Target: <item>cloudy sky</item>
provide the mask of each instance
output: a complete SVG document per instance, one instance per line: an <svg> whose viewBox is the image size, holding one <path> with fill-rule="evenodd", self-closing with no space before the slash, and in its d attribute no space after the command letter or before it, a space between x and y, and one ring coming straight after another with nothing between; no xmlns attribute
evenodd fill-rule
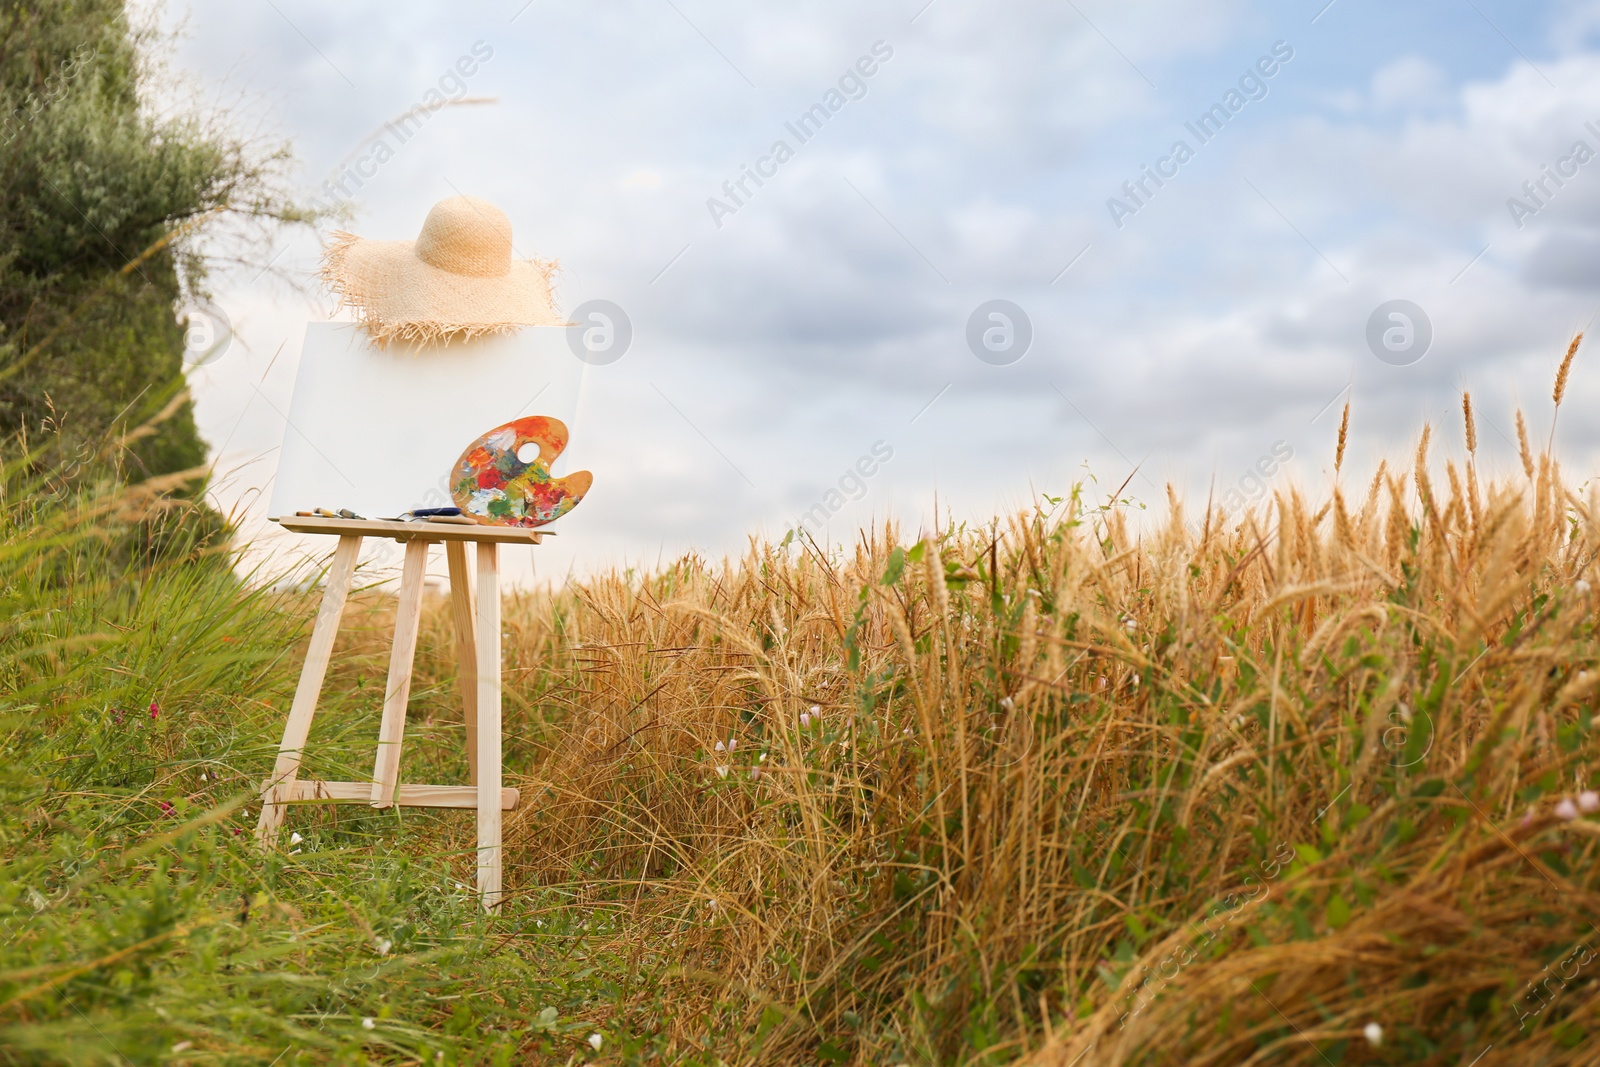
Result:
<svg viewBox="0 0 1600 1067"><path fill-rule="evenodd" d="M1164 508L1165 483L1194 498L1257 486L1246 471L1276 450L1272 483L1327 487L1340 401L1354 398L1347 479L1403 452L1428 419L1459 453L1459 391L1473 392L1487 466L1515 469L1513 411L1522 404L1537 435L1549 430L1549 386L1568 337L1591 324L1600 291L1600 109L1600 2L1505 0L1186 0L800 2L764 10L718 0L325 3L300 0L173 0L163 18L182 31L171 65L243 128L293 145L298 186L310 197L365 151L372 132L434 91L495 100L440 110L353 192L351 228L374 238L413 237L432 203L460 192L486 197L508 211L521 254L560 259L562 309L607 299L627 311L634 339L619 361L590 370L571 461L596 473L595 488L538 556L542 577L741 550L751 535L778 536L806 511L837 504L822 538L849 543L861 525L895 516L913 533L935 514L977 522L1090 478ZM293 285L249 269L217 277L214 292L239 333L225 357L193 372L202 429L219 453L219 499L261 528L306 323L334 313L312 283L321 234L286 234L266 254ZM1571 474L1600 463L1600 364L1580 356L1557 438ZM875 448L892 455L858 484L845 475ZM789 128L818 103L828 112L820 130ZM451 72L474 48L491 54L466 78ZM999 299L1021 310L997 321L979 308Z"/></svg>

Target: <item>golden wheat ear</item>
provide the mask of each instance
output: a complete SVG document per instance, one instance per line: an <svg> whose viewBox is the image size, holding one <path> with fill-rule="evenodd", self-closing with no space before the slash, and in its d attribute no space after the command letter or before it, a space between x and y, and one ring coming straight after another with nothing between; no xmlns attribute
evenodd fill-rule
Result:
<svg viewBox="0 0 1600 1067"><path fill-rule="evenodd" d="M1521 462L1527 477L1530 481L1534 479L1534 466L1531 451L1528 440L1524 416L1520 408L1516 413L1516 424Z"/></svg>
<svg viewBox="0 0 1600 1067"><path fill-rule="evenodd" d="M1336 477L1341 470L1343 456L1345 452L1349 425L1350 407L1350 399L1346 400L1343 411L1337 439L1335 469Z"/></svg>
<svg viewBox="0 0 1600 1067"><path fill-rule="evenodd" d="M1580 331L1571 341L1559 368L1552 392L1553 406L1552 423L1546 452L1553 450L1553 439L1556 421L1567 386L1569 374L1575 357L1584 335Z"/></svg>

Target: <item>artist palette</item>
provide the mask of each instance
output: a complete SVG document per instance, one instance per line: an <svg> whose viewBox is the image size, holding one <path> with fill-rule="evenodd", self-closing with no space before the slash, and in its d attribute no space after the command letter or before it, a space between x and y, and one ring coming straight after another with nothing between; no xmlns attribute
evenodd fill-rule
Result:
<svg viewBox="0 0 1600 1067"><path fill-rule="evenodd" d="M455 464L450 480L452 498L464 514L483 524L536 527L550 522L576 507L592 484L592 472L581 471L559 478L550 476L550 467L569 442L568 428L561 420L544 416L532 416L514 420L487 432L467 447ZM537 455L530 454L532 445L537 445Z"/></svg>

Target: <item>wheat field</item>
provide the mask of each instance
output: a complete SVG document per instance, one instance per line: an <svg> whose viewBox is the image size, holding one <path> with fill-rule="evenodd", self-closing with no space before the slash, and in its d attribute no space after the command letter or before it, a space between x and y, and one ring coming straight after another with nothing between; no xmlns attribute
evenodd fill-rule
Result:
<svg viewBox="0 0 1600 1067"><path fill-rule="evenodd" d="M741 559L598 576L508 604L509 733L520 750L524 804L507 825L511 887L527 894L561 886L565 907L604 919L608 948L641 977L613 1009L612 1026L652 1031L669 1060L711 1063L1168 1063L1591 1062L1600 992L1592 966L1597 852L1593 561L1600 539L1600 503L1569 490L1553 457L1523 445L1523 476L1499 484L1479 476L1471 398L1464 398L1465 464L1431 462L1427 428L1409 462L1318 502L1289 489L1250 514L1187 513L1174 496L1163 528L1136 535L1119 503L1075 495L979 528L953 526L912 546L887 526L832 554L815 543L753 544ZM449 676L443 611L434 617L439 685Z"/></svg>

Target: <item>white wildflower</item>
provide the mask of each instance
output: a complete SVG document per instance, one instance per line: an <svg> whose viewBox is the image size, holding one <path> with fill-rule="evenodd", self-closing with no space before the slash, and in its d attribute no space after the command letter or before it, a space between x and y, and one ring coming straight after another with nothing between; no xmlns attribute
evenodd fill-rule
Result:
<svg viewBox="0 0 1600 1067"><path fill-rule="evenodd" d="M1383 1036L1383 1031L1381 1026L1375 1022L1370 1022L1363 1028L1363 1035L1370 1045L1376 1047L1381 1045Z"/></svg>
<svg viewBox="0 0 1600 1067"><path fill-rule="evenodd" d="M601 1034L597 1033L593 1033L587 1038L587 1042L594 1050L599 1051L603 1044L603 1038Z"/></svg>
<svg viewBox="0 0 1600 1067"><path fill-rule="evenodd" d="M290 845L296 845L301 844L304 840L301 834L297 832L292 832L290 838Z"/></svg>
<svg viewBox="0 0 1600 1067"><path fill-rule="evenodd" d="M720 740L715 743L714 750L717 752L724 752L726 749L726 744Z"/></svg>
<svg viewBox="0 0 1600 1067"><path fill-rule="evenodd" d="M720 778L726 778L729 771L729 765L718 765L715 769Z"/></svg>
<svg viewBox="0 0 1600 1067"><path fill-rule="evenodd" d="M1013 699L1009 696L1005 696L1000 701L1000 705L1009 712L1014 710L1015 706Z"/></svg>
<svg viewBox="0 0 1600 1067"><path fill-rule="evenodd" d="M381 938L375 942L375 947L379 955L385 956L389 954L392 948L392 943L391 939Z"/></svg>
<svg viewBox="0 0 1600 1067"><path fill-rule="evenodd" d="M802 712L799 717L799 723L802 728L805 728L809 726L811 722L811 718L808 712Z"/></svg>
<svg viewBox="0 0 1600 1067"><path fill-rule="evenodd" d="M362 1027L366 1030L374 1030L376 1024L374 1018L370 1017L364 1017L361 1022Z"/></svg>

